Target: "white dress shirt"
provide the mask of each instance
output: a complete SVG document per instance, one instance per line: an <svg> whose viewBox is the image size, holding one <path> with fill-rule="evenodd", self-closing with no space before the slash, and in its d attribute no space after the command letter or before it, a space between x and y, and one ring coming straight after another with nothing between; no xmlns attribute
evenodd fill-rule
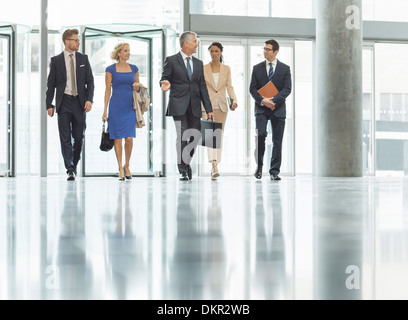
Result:
<svg viewBox="0 0 408 320"><path fill-rule="evenodd" d="M187 69L187 57L190 57L190 65L192 73L193 73L193 69L192 56L187 56L184 52L180 51L181 54L183 58L183 60L185 64L185 65Z"/></svg>
<svg viewBox="0 0 408 320"><path fill-rule="evenodd" d="M265 59L266 63L266 69L267 75L269 75L270 63L270 61L266 60ZM276 58L273 62L272 60L273 73L275 73L277 64L277 60Z"/></svg>

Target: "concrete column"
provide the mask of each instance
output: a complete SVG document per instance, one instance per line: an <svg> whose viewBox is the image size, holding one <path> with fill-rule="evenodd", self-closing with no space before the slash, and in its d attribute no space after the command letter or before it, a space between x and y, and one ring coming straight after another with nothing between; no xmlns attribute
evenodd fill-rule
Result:
<svg viewBox="0 0 408 320"><path fill-rule="evenodd" d="M314 175L328 177L359 177L363 175L362 158L362 24L361 18L362 0L319 0L315 1L316 9L316 60L315 64L316 84L316 105L314 122Z"/></svg>

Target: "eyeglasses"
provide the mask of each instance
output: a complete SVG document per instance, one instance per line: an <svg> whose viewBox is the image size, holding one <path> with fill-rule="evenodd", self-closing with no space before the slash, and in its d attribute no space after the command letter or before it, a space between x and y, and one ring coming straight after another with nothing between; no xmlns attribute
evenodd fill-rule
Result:
<svg viewBox="0 0 408 320"><path fill-rule="evenodd" d="M264 47L263 50L269 52L274 50L269 48Z"/></svg>
<svg viewBox="0 0 408 320"><path fill-rule="evenodd" d="M74 41L78 43L81 41L78 39L66 39L69 40Z"/></svg>

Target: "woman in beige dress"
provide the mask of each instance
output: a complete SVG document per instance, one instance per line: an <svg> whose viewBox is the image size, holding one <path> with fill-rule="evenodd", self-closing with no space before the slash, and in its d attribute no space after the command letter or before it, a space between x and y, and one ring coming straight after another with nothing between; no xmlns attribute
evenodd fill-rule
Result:
<svg viewBox="0 0 408 320"><path fill-rule="evenodd" d="M217 149L208 148L208 161L212 164L211 175L211 179L216 180L220 176L217 165L221 162L222 147L225 123L227 117L228 109L234 111L237 107L237 99L231 81L231 71L230 67L222 63L223 59L222 55L223 47L221 43L217 42L213 42L208 49L210 53L212 61L204 66L204 74L206 83L214 114L215 114L214 121L222 123L221 148ZM228 105L226 92L232 101L231 107ZM207 115L203 108L203 118L207 120Z"/></svg>

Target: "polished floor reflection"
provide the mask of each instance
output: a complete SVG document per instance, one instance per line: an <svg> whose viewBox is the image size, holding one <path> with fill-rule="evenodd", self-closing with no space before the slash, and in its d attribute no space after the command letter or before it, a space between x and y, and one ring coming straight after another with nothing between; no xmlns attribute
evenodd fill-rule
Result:
<svg viewBox="0 0 408 320"><path fill-rule="evenodd" d="M34 178L0 178L0 299L146 299L150 300L185 299L229 299L233 300L272 299L408 299L408 178L337 178L285 177L279 182L272 182L266 177L258 181L251 177L221 177L217 182L204 177L181 183L176 177L160 178L136 178L122 183L114 178L79 178L74 182L67 182L64 177Z"/></svg>

